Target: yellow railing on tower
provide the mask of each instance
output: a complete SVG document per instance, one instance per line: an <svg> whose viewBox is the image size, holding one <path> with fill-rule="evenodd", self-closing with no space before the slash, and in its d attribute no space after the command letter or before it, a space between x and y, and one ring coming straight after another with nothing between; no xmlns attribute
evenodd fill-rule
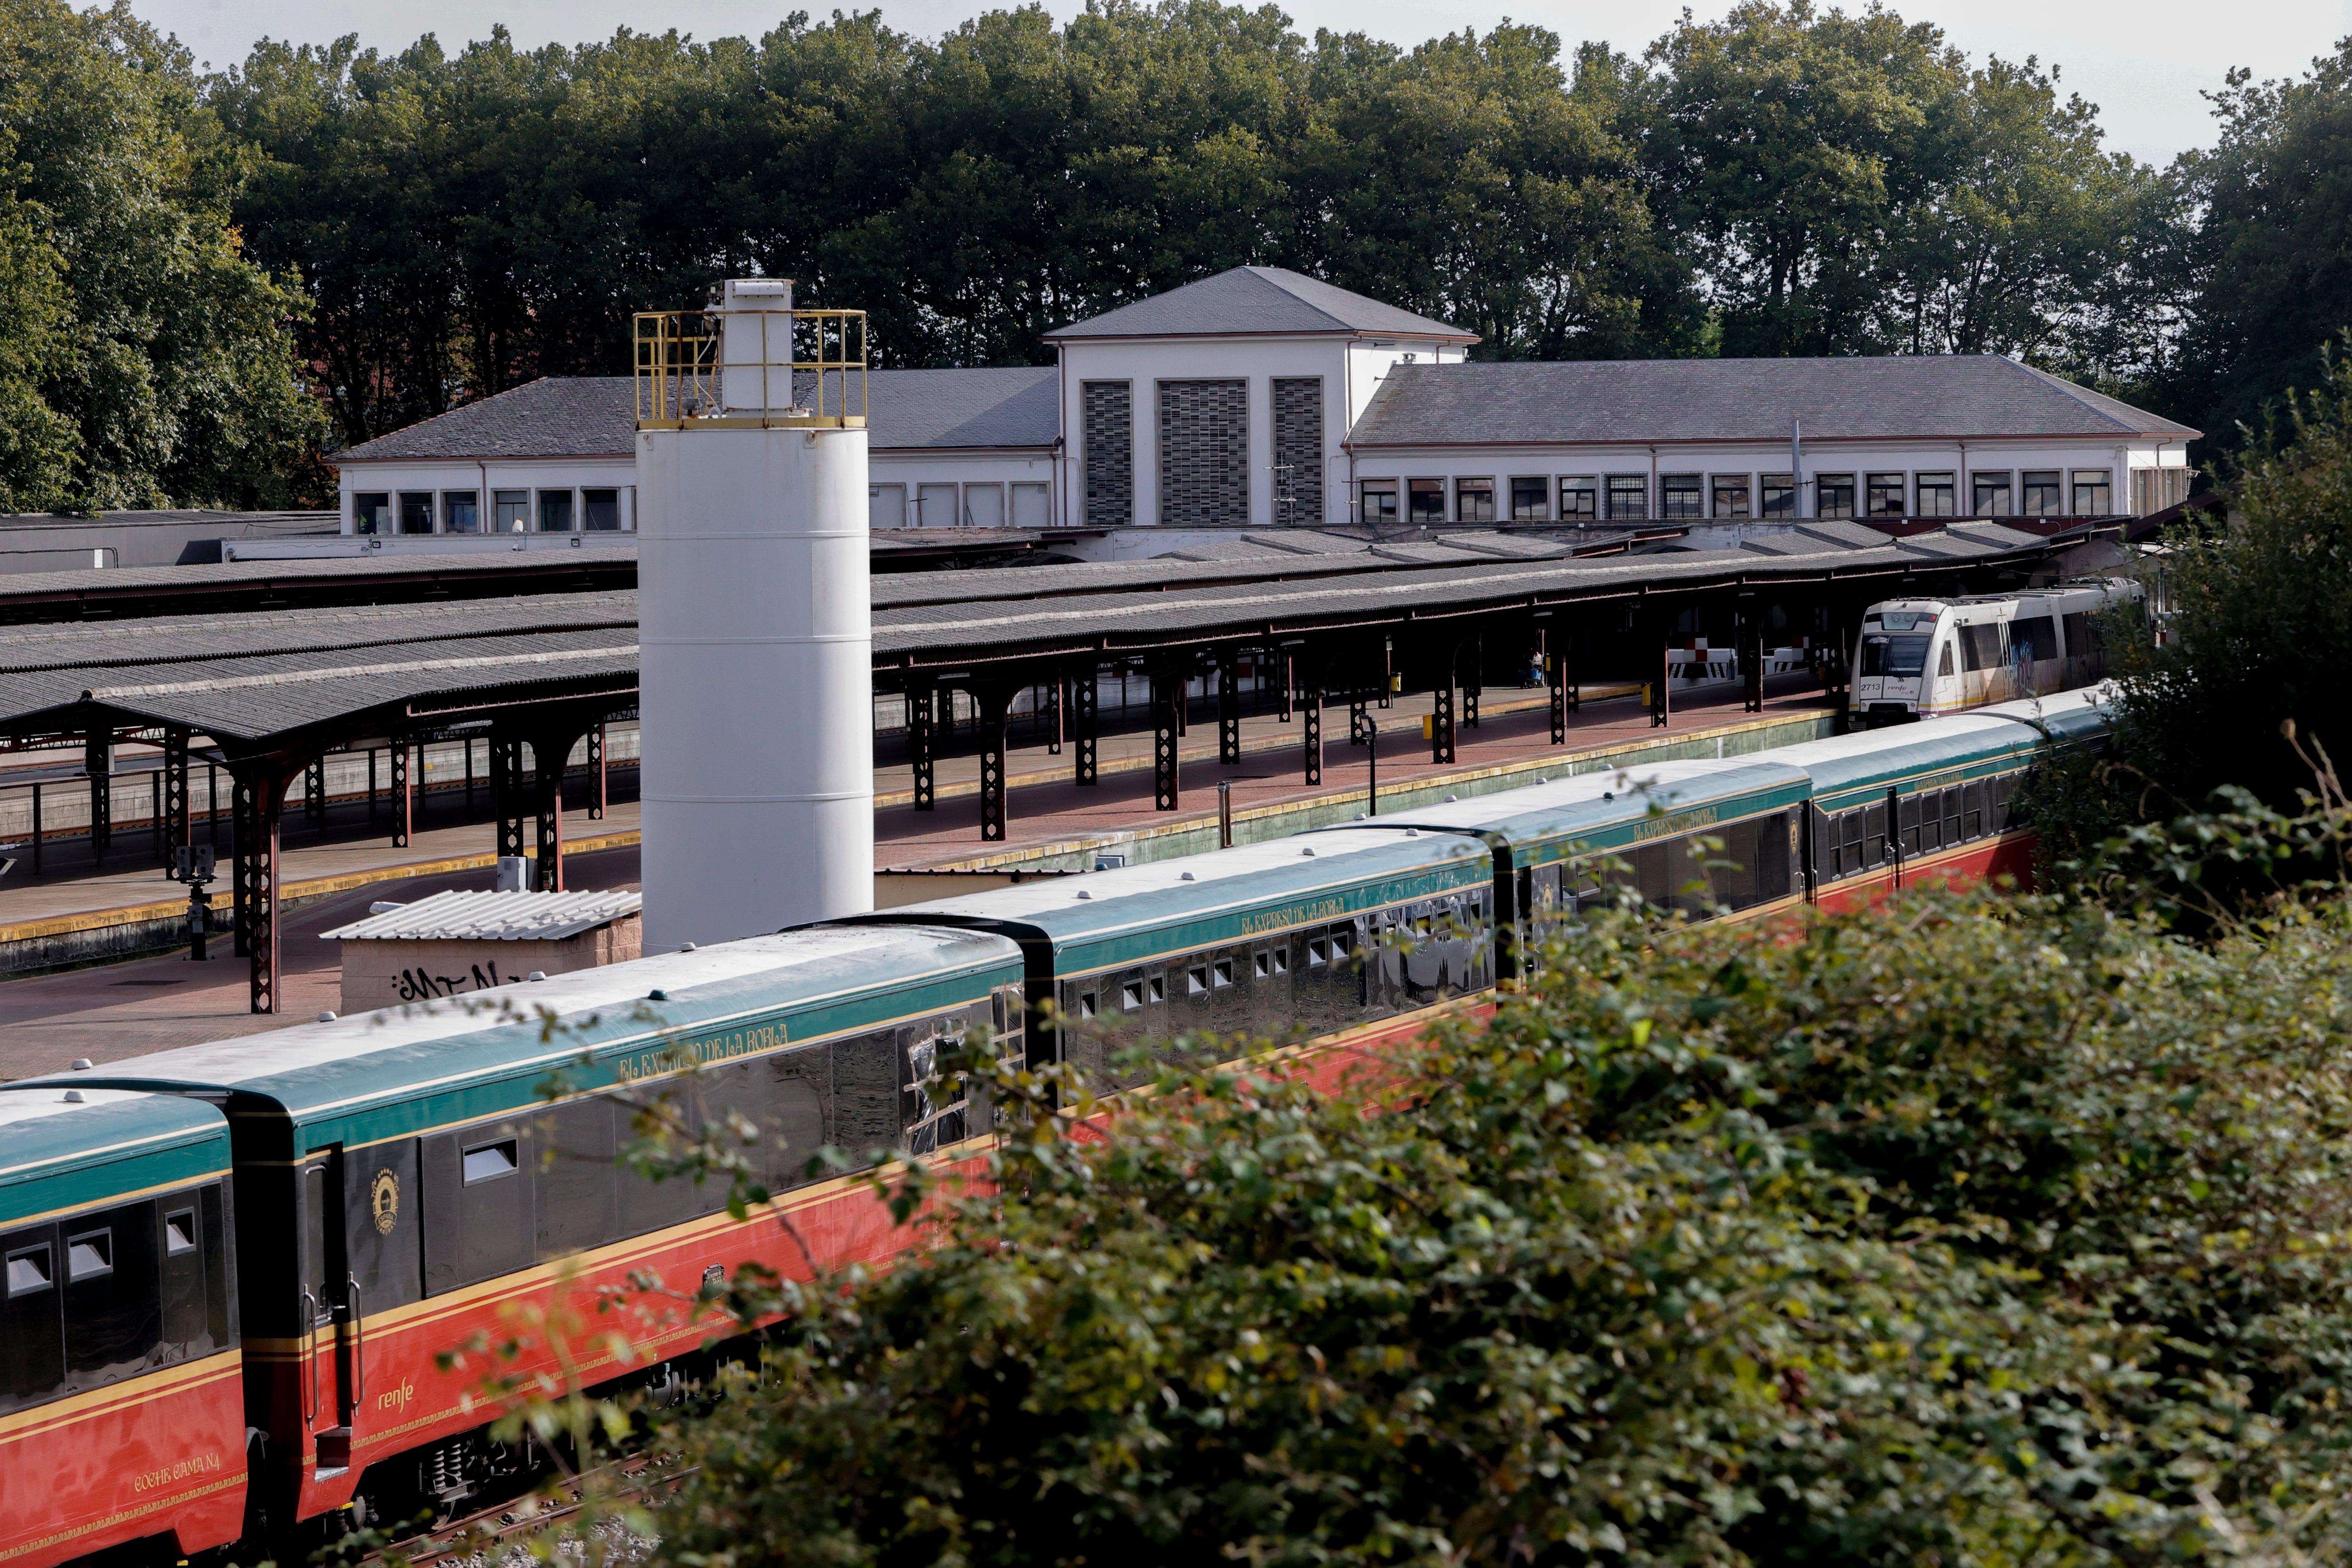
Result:
<svg viewBox="0 0 2352 1568"><path fill-rule="evenodd" d="M853 310L730 310L640 312L634 317L635 418L637 429L861 428L867 424L866 312Z"/></svg>

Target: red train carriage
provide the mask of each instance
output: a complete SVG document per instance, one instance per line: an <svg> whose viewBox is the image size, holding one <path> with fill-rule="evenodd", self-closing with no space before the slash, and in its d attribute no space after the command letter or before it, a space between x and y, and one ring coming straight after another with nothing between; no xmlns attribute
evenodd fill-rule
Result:
<svg viewBox="0 0 2352 1568"><path fill-rule="evenodd" d="M247 1492L247 1440L233 1275L235 1255L229 1125L213 1106L179 1098L77 1085L0 1089L0 1564L36 1568L145 1539L171 1558L229 1543L238 1537Z"/></svg>
<svg viewBox="0 0 2352 1568"><path fill-rule="evenodd" d="M947 1156L988 1130L985 1105L934 1106L929 1089L938 1046L982 1024L1020 1047L1020 960L1010 943L972 931L819 930L729 944L540 982L511 1000L559 1022L436 1003L122 1061L78 1078L100 1085L219 1100L234 1130L246 1355L245 1416L268 1438L254 1471L255 1539L282 1544L295 1528L353 1503L360 1519L407 1517L421 1504L453 1505L520 1461L487 1442L482 1357L445 1372L437 1359L475 1335L527 1340L523 1358L495 1370L602 1381L651 1373L713 1332L687 1300L710 1272L753 1260L804 1279L812 1258L831 1265L886 1258L903 1243L882 1205L850 1179L809 1180L804 1163L819 1146ZM791 1225L736 1225L719 1185L637 1178L615 1163L640 1107L667 1095L688 1125L738 1112L764 1130L768 1183L786 1198ZM596 1308L640 1271L666 1283L616 1315Z"/></svg>

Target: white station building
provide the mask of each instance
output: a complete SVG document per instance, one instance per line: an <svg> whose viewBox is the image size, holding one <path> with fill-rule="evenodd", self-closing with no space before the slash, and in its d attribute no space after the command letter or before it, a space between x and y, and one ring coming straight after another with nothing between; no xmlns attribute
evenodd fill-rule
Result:
<svg viewBox="0 0 2352 1568"><path fill-rule="evenodd" d="M2146 515L2187 499L2189 428L2003 356L1530 363L1471 361L1475 334L1280 268L1240 268L1047 333L1055 363L1037 367L873 371L868 380L869 515L875 527L1102 530L1110 542L1077 554L1150 554L1181 546L1192 531L1301 526L1683 521L1734 536L1807 519L2068 518ZM490 549L626 542L637 524L633 382L618 377L544 378L341 453L341 540L273 545L269 553L359 548Z"/></svg>

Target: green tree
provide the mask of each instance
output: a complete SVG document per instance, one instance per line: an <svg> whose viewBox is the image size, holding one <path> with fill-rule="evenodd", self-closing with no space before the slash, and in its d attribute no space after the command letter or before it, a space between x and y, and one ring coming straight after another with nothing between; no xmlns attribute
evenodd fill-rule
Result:
<svg viewBox="0 0 2352 1568"><path fill-rule="evenodd" d="M2215 147L2185 153L2173 169L2180 222L2177 279L2189 301L2179 358L2159 384L2171 406L2196 419L2221 448L2237 445L2237 426L2259 426L2263 410L2290 388L2317 384L2323 346L2352 323L2352 271L2340 239L2352 220L2352 38L2296 79L2256 82L2244 69L2232 69L2211 99L2220 132Z"/></svg>
<svg viewBox="0 0 2352 1568"><path fill-rule="evenodd" d="M1647 51L1647 74L1634 98L1665 223L1698 264L1720 321L1724 353L1775 355L1871 352L1885 239L1933 184L1938 127L1958 115L1968 87L1964 58L1928 24L1909 24L1874 4L1858 16L1817 12L1808 1L1745 0L1716 23L1685 19Z"/></svg>
<svg viewBox="0 0 2352 1568"><path fill-rule="evenodd" d="M245 151L221 136L201 105L186 52L162 40L123 4L78 15L59 0L12 0L0 9L0 127L10 138L6 265L0 268L0 298L14 327L0 379L13 413L7 460L18 503L112 507L284 501L289 473L317 431L316 406L301 381L287 322L301 310L300 296L247 258L229 212L245 174Z"/></svg>
<svg viewBox="0 0 2352 1568"><path fill-rule="evenodd" d="M2283 417L2244 456L2231 526L2209 535L2180 530L2150 574L2164 606L2165 645L2139 650L2125 671L2116 755L2123 789L2111 791L2123 820L2205 808L2211 792L2225 784L2240 785L2276 807L2314 786L2312 761L2282 729L2292 721L2302 740L2342 762L2352 762L2352 700L2328 672L2352 652L2352 362L2330 356L2320 361L2320 384L2308 395L2291 395Z"/></svg>

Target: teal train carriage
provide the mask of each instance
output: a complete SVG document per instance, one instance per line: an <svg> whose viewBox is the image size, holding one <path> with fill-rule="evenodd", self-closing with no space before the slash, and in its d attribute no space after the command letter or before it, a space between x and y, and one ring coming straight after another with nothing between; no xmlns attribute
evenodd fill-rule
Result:
<svg viewBox="0 0 2352 1568"><path fill-rule="evenodd" d="M1808 795L1808 777L1796 768L1759 760L1685 761L1594 773L1384 816L1392 830L1471 835L1488 846L1494 860L1498 979L1514 980L1546 933L1563 919L1627 886L1660 910L1680 910L1694 918L1767 912L1797 901L1803 891L1795 876L1801 814Z"/></svg>
<svg viewBox="0 0 2352 1568"><path fill-rule="evenodd" d="M750 1258L787 1276L895 1255L904 1235L856 1178L806 1169L818 1147L970 1160L992 1125L987 1103L934 1094L940 1049L984 1026L1017 1055L1023 1037L1023 968L1014 944L980 931L825 929L735 942L540 981L470 1008L454 1001L373 1014L110 1064L72 1079L87 1093L147 1089L141 1101L219 1121L205 1100L225 1105L234 1134L239 1296L247 1320L245 1402L251 1424L268 1436L268 1465L255 1474L258 1539L284 1549L297 1526L352 1504L362 1521L410 1517L420 1504L449 1507L530 1468L533 1458L486 1441L485 1373L559 1373L556 1340L571 1332L573 1374L591 1385L651 1372L700 1346L714 1323L690 1300L698 1286ZM688 1127L740 1114L765 1135L751 1157L791 1221L741 1226L726 1215L723 1184L647 1181L615 1163L646 1106L665 1101ZM530 1347L518 1363L439 1368L436 1358L479 1333L499 1341L521 1331ZM656 1274L666 1291L629 1293L632 1275ZM598 1310L602 1291L627 1300L619 1314Z"/></svg>
<svg viewBox="0 0 2352 1568"><path fill-rule="evenodd" d="M1411 835L1370 827L1337 829L1066 879L1052 879L859 917L863 929L912 921L990 931L1020 944L1033 1008L1051 1004L1068 1025L1054 1043L1061 1057L1108 1083L1133 1084L1144 1069L1112 1074L1111 1062L1127 1042L1170 1039L1187 1032L1369 1042L1411 1032L1450 999L1491 989L1493 858L1484 843L1457 835Z"/></svg>
<svg viewBox="0 0 2352 1568"><path fill-rule="evenodd" d="M2104 742L2110 721L2105 691L2093 688L2043 699L1993 704L1948 718L1801 744L1773 753L1810 777L1811 796L1805 816L1803 861L1810 895L1822 908L1844 909L1921 878L1965 881L2006 877L2027 885L2033 876L2033 834L2018 793L2049 748L2095 747Z"/></svg>
<svg viewBox="0 0 2352 1568"><path fill-rule="evenodd" d="M239 1536L247 1492L247 1426L240 1364L229 1125L216 1108L197 1100L81 1084L0 1089L0 1562L41 1566L135 1542L166 1561L231 1543Z"/></svg>

